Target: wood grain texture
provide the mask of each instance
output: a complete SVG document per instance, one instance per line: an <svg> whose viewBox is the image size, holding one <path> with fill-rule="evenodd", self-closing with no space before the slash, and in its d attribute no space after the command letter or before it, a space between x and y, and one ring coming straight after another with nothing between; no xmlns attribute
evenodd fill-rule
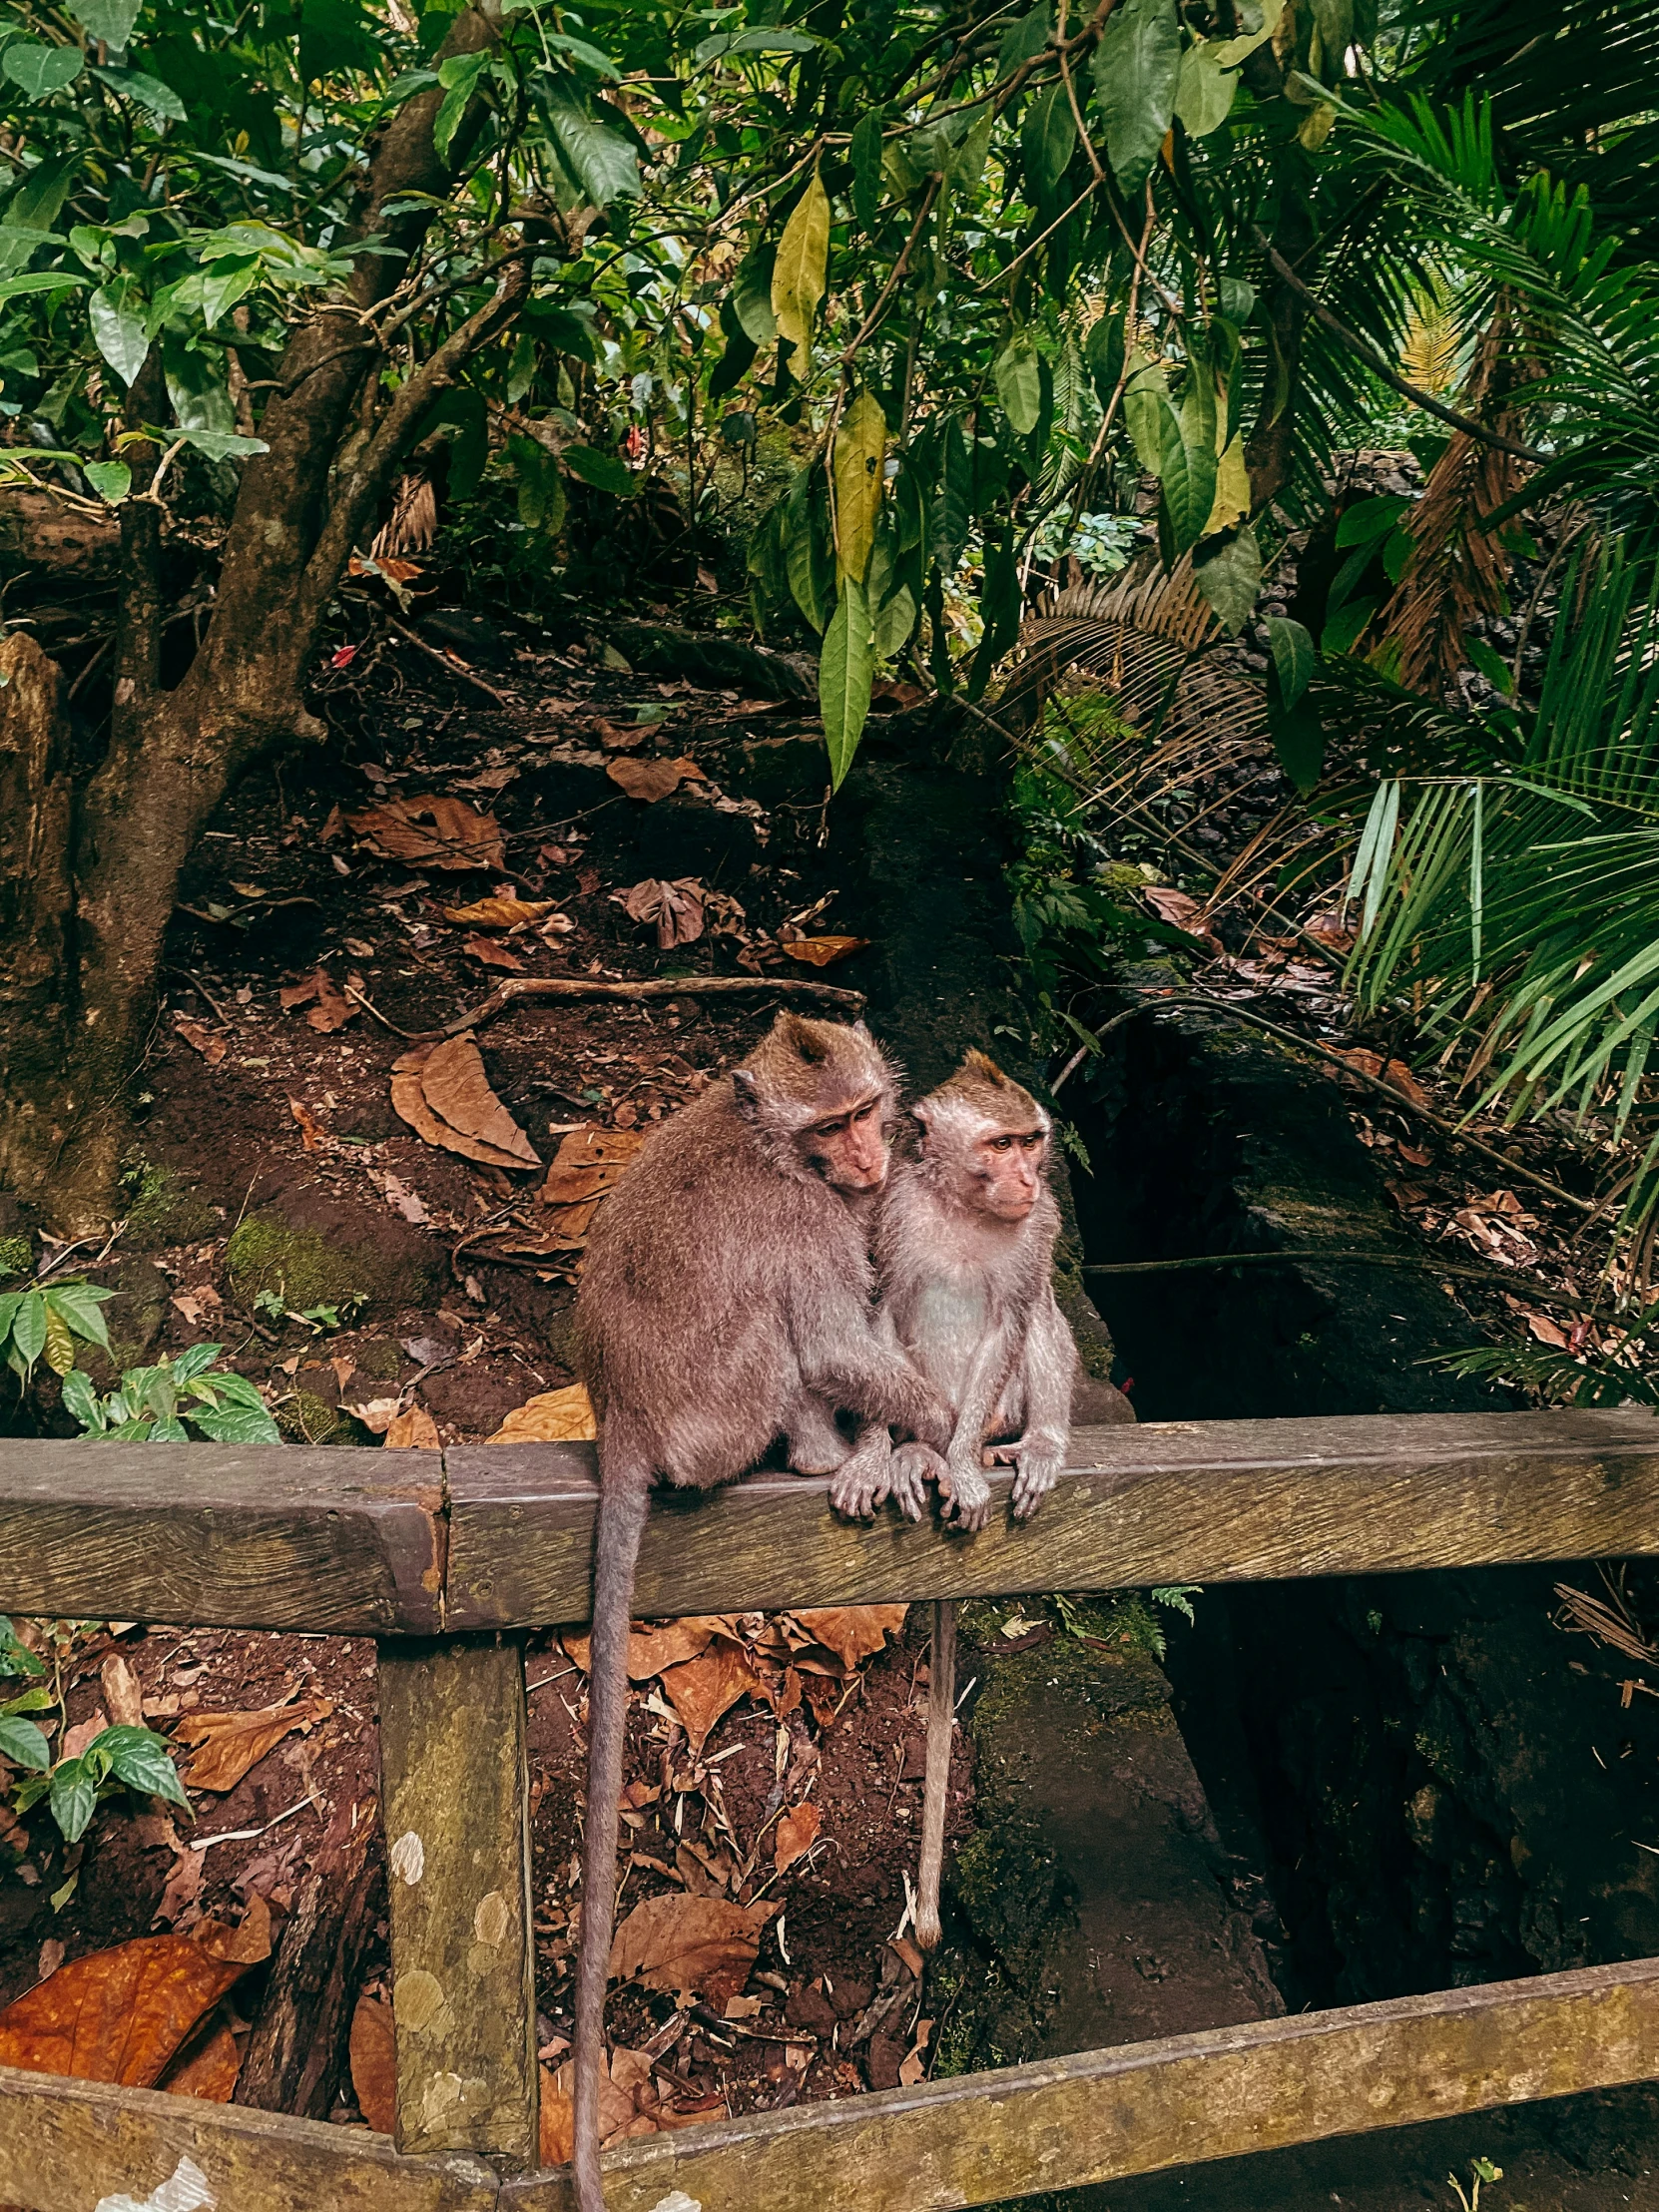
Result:
<svg viewBox="0 0 1659 2212"><path fill-rule="evenodd" d="M146 2202L188 2157L203 2174L218 2212L493 2212L497 2199L496 2175L475 2159L413 2161L398 2157L388 2139L291 2117L0 2067L0 2201L36 2212L88 2212L108 2196Z"/></svg>
<svg viewBox="0 0 1659 2212"><path fill-rule="evenodd" d="M678 2188L709 2212L821 2212L830 2205L867 2212L940 2212L1647 2078L1659 2072L1659 1959L1182 2035L646 2138L605 2158L608 2212L649 2212ZM500 2212L574 2212L563 2169L503 2186Z"/></svg>
<svg viewBox="0 0 1659 2212"><path fill-rule="evenodd" d="M440 1627L444 1529L441 1470L435 1454L368 1449L0 1439L0 1610L42 1616L338 1632L430 1631Z"/></svg>
<svg viewBox="0 0 1659 2212"><path fill-rule="evenodd" d="M379 1731L397 2068L397 2147L407 2153L474 2151L516 2172L537 2163L538 2091L529 1880L528 1788L522 1651L518 1643L489 1636L399 1641L381 1646L378 1668Z"/></svg>
<svg viewBox="0 0 1659 2212"><path fill-rule="evenodd" d="M1659 1418L1641 1410L1473 1415L1406 1415L1113 1426L1075 1431L1068 1470L1032 1522L1016 1527L1005 1510L977 1537L901 1521L890 1508L870 1528L839 1522L830 1511L826 1482L767 1472L702 1496L659 1494L642 1545L636 1601L639 1616L1321 1575L1659 1551ZM591 1445L453 1447L444 1454L451 1501L447 1619L455 1627L578 1622L588 1617L595 1481ZM1011 1474L991 1478L1005 1496Z"/></svg>

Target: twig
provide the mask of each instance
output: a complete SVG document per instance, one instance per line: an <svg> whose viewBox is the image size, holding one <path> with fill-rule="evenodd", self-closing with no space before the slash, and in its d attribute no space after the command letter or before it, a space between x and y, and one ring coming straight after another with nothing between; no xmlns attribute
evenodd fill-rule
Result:
<svg viewBox="0 0 1659 2212"><path fill-rule="evenodd" d="M392 1034L406 1041L415 1041L432 1033L414 1033L403 1029L391 1021L360 991L347 982L343 987L343 996L359 1005Z"/></svg>
<svg viewBox="0 0 1659 2212"><path fill-rule="evenodd" d="M452 675L470 683L490 697L500 706L507 707L512 704L507 697L475 672L467 663L448 649L432 645L386 610L382 610L388 625L406 640Z"/></svg>
<svg viewBox="0 0 1659 2212"><path fill-rule="evenodd" d="M1166 1260L1084 1265L1081 1273L1112 1276L1228 1268L1239 1266L1302 1263L1415 1268L1475 1281L1512 1294L1519 1287L1527 1296L1598 1320L1618 1324L1629 1318L1534 1281L1517 1272L1513 1277L1493 1268L1442 1260L1433 1253L1377 1253L1337 1251L1321 1248L1298 1248L1279 1251L1221 1254Z"/></svg>
<svg viewBox="0 0 1659 2212"><path fill-rule="evenodd" d="M482 1002L440 1029L415 1034L414 1041L439 1041L477 1028L521 1000L607 998L627 1001L697 995L761 995L772 993L787 997L804 998L855 1012L865 1004L865 993L802 978L698 976L627 981L584 977L512 978L497 986Z"/></svg>
<svg viewBox="0 0 1659 2212"><path fill-rule="evenodd" d="M1150 1008L1183 1006L1198 1008L1253 1024L1296 1049L1313 1054L1437 1129L1450 1140L1477 1153L1502 1168L1505 1174L1528 1183L1569 1207L1591 1218L1600 1211L1599 1202L1577 1196L1470 1134L1432 1109L1419 1105L1394 1086L1352 1065L1342 1053L1299 1034L1243 1006L1199 993L1146 998L1115 1016L1092 1033L1092 1043L1081 1045L1049 1087L1055 1093L1103 1036Z"/></svg>

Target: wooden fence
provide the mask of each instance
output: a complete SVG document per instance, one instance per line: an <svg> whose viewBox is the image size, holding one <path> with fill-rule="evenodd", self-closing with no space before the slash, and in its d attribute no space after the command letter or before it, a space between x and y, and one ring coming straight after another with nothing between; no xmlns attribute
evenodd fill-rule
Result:
<svg viewBox="0 0 1659 2212"><path fill-rule="evenodd" d="M415 1451L0 1442L0 1613L370 1634L379 1648L378 1707L397 2061L396 2137L0 2067L0 2202L39 2212L92 2212L107 2197L198 2212L566 2212L565 2172L539 2171L523 1661L526 1631L586 1619L595 1491L590 1447L530 1445ZM1528 1562L1659 1551L1659 1421L1641 1411L1157 1424L1077 1432L1067 1472L1035 1521L966 1538L889 1519L867 1530L833 1520L823 1483L766 1474L699 1501L661 1500L643 1543L637 1610L652 1615ZM652 2212L677 2190L709 2212L932 2212L1659 2076L1659 1960L1646 1960L1190 2034L642 2138L606 2158L612 2212Z"/></svg>

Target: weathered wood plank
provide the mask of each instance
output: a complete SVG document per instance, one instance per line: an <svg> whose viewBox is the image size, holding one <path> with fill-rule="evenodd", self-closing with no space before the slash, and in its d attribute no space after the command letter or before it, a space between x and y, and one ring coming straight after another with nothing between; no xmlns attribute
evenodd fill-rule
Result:
<svg viewBox="0 0 1659 2212"><path fill-rule="evenodd" d="M1207 2031L650 2137L606 2157L608 2212L649 2212L678 2188L709 2212L822 2212L826 2205L858 2207L858 2212L940 2212L1558 2095L1659 2076L1659 1958ZM503 2186L500 2212L573 2212L564 2169Z"/></svg>
<svg viewBox="0 0 1659 2212"><path fill-rule="evenodd" d="M172 2201L235 2212L492 2212L498 2200L495 2174L475 2159L412 2161L398 2156L387 2138L274 2114L0 2067L0 2203L26 2207L29 2212L87 2212L107 2198L145 2203L190 2160L205 2179L205 2192L177 2191Z"/></svg>
<svg viewBox="0 0 1659 2212"><path fill-rule="evenodd" d="M358 1633L439 1628L444 1534L441 1468L435 1454L354 1448L0 1440L0 1609L36 1615Z"/></svg>
<svg viewBox="0 0 1659 2212"><path fill-rule="evenodd" d="M659 1495L642 1544L636 1603L641 1616L1172 1583L1262 1579L1455 1565L1512 1563L1659 1550L1659 1419L1641 1410L1475 1415L1421 1415L1155 1424L1077 1430L1068 1471L1033 1521L1016 1527L1005 1512L974 1538L886 1513L869 1529L834 1519L824 1482L766 1472L705 1496ZM454 1627L582 1621L588 1616L595 1486L590 1445L452 1447L444 1456L451 1500L447 1618Z"/></svg>
<svg viewBox="0 0 1659 2212"><path fill-rule="evenodd" d="M473 2151L516 2173L535 2167L538 2153L538 2087L529 1879L528 1783L522 1650L518 1643L489 1636L382 1644L378 1668L378 1708L397 2072L397 2148L408 2154Z"/></svg>

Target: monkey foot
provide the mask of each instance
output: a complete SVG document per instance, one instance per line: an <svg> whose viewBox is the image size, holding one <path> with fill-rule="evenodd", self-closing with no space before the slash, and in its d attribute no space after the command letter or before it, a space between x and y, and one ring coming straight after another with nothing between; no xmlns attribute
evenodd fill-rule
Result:
<svg viewBox="0 0 1659 2212"><path fill-rule="evenodd" d="M984 1475L975 1467L951 1466L947 1464L939 1476L938 1484L942 1506L942 1517L947 1523L968 1533L977 1533L988 1523L991 1506L991 1488Z"/></svg>
<svg viewBox="0 0 1659 2212"><path fill-rule="evenodd" d="M1063 1461L1063 1451L1056 1451L1046 1444L1041 1449L1032 1449L1021 1440L993 1447L988 1455L994 1463L1013 1465L1017 1471L1011 1494L1011 1503L1015 1519L1022 1522L1032 1516L1043 1498L1054 1486Z"/></svg>
<svg viewBox="0 0 1659 2212"><path fill-rule="evenodd" d="M946 1465L940 1455L924 1444L913 1441L897 1447L891 1455L891 1492L905 1518L917 1523L923 1518L926 1508L926 1486L929 1481L940 1482L946 1474Z"/></svg>
<svg viewBox="0 0 1659 2212"><path fill-rule="evenodd" d="M892 1491L891 1454L883 1435L879 1452L855 1451L842 1463L830 1483L830 1500L833 1510L844 1517L870 1521Z"/></svg>

